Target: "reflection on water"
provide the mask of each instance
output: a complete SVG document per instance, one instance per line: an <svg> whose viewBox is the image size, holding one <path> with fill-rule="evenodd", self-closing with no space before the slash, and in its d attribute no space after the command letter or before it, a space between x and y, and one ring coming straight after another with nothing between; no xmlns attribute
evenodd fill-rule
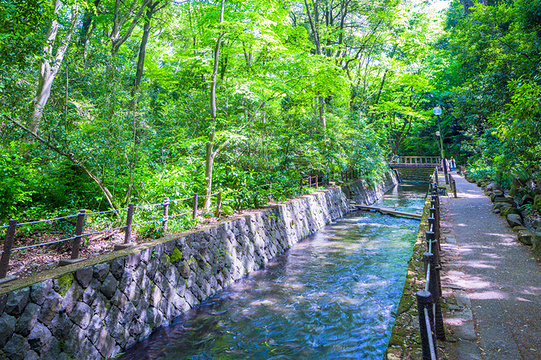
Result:
<svg viewBox="0 0 541 360"><path fill-rule="evenodd" d="M299 243L267 265L265 269L256 272L243 279L176 320L173 325L158 330L148 339L130 348L120 359L379 359L383 359L405 279L408 263L420 221L363 212L356 212L327 226L312 236ZM389 193L378 205L414 212L422 211L426 185L402 185Z"/></svg>

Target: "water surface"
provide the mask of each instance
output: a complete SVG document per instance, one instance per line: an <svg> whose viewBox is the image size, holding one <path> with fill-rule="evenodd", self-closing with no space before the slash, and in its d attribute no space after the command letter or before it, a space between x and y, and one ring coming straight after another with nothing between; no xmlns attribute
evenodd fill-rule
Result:
<svg viewBox="0 0 541 360"><path fill-rule="evenodd" d="M266 268L251 274L177 319L173 325L158 330L148 339L133 346L119 359L378 359L382 359L389 339L397 306L401 296L408 264L419 226L419 221L364 212L355 212L331 224L294 246L285 253L267 264ZM421 213L427 185L406 184L394 189L380 201L379 206Z"/></svg>

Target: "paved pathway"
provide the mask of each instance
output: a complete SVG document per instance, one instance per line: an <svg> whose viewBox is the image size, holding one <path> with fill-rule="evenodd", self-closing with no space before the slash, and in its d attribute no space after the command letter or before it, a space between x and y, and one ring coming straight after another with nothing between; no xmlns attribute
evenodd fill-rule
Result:
<svg viewBox="0 0 541 360"><path fill-rule="evenodd" d="M445 349L451 359L517 360L521 359L536 360L541 359L541 267L535 260L529 247L520 244L517 240L517 236L508 226L503 218L491 212L492 204L481 188L466 181L458 175L454 175L457 184L458 198L442 197L444 210L442 215L444 267L442 282L450 311L445 316L448 327L454 335L451 342L446 342Z"/></svg>

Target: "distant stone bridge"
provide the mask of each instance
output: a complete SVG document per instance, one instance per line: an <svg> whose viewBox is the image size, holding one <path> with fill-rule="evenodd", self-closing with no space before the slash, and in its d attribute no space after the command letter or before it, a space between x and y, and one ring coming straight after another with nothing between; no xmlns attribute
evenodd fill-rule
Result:
<svg viewBox="0 0 541 360"><path fill-rule="evenodd" d="M392 158L388 163L391 168L399 173L401 180L418 181L429 181L430 177L433 173L435 168L441 166L441 157L437 156L403 156Z"/></svg>

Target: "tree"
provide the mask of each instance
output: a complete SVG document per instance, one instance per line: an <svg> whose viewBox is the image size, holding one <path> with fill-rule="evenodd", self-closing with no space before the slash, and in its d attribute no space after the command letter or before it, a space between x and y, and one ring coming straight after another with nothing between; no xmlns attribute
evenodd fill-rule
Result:
<svg viewBox="0 0 541 360"><path fill-rule="evenodd" d="M38 132L44 109L51 94L51 88L61 66L66 52L71 41L79 16L78 5L74 4L71 8L71 20L63 38L55 51L55 44L57 39L59 28L59 24L57 20L53 19L50 24L45 41L45 45L43 51L43 57L39 71L39 80L36 94L33 100L33 110L29 128L31 132L36 133ZM54 14L58 16L62 9L62 4L60 0L53 0L54 8Z"/></svg>

